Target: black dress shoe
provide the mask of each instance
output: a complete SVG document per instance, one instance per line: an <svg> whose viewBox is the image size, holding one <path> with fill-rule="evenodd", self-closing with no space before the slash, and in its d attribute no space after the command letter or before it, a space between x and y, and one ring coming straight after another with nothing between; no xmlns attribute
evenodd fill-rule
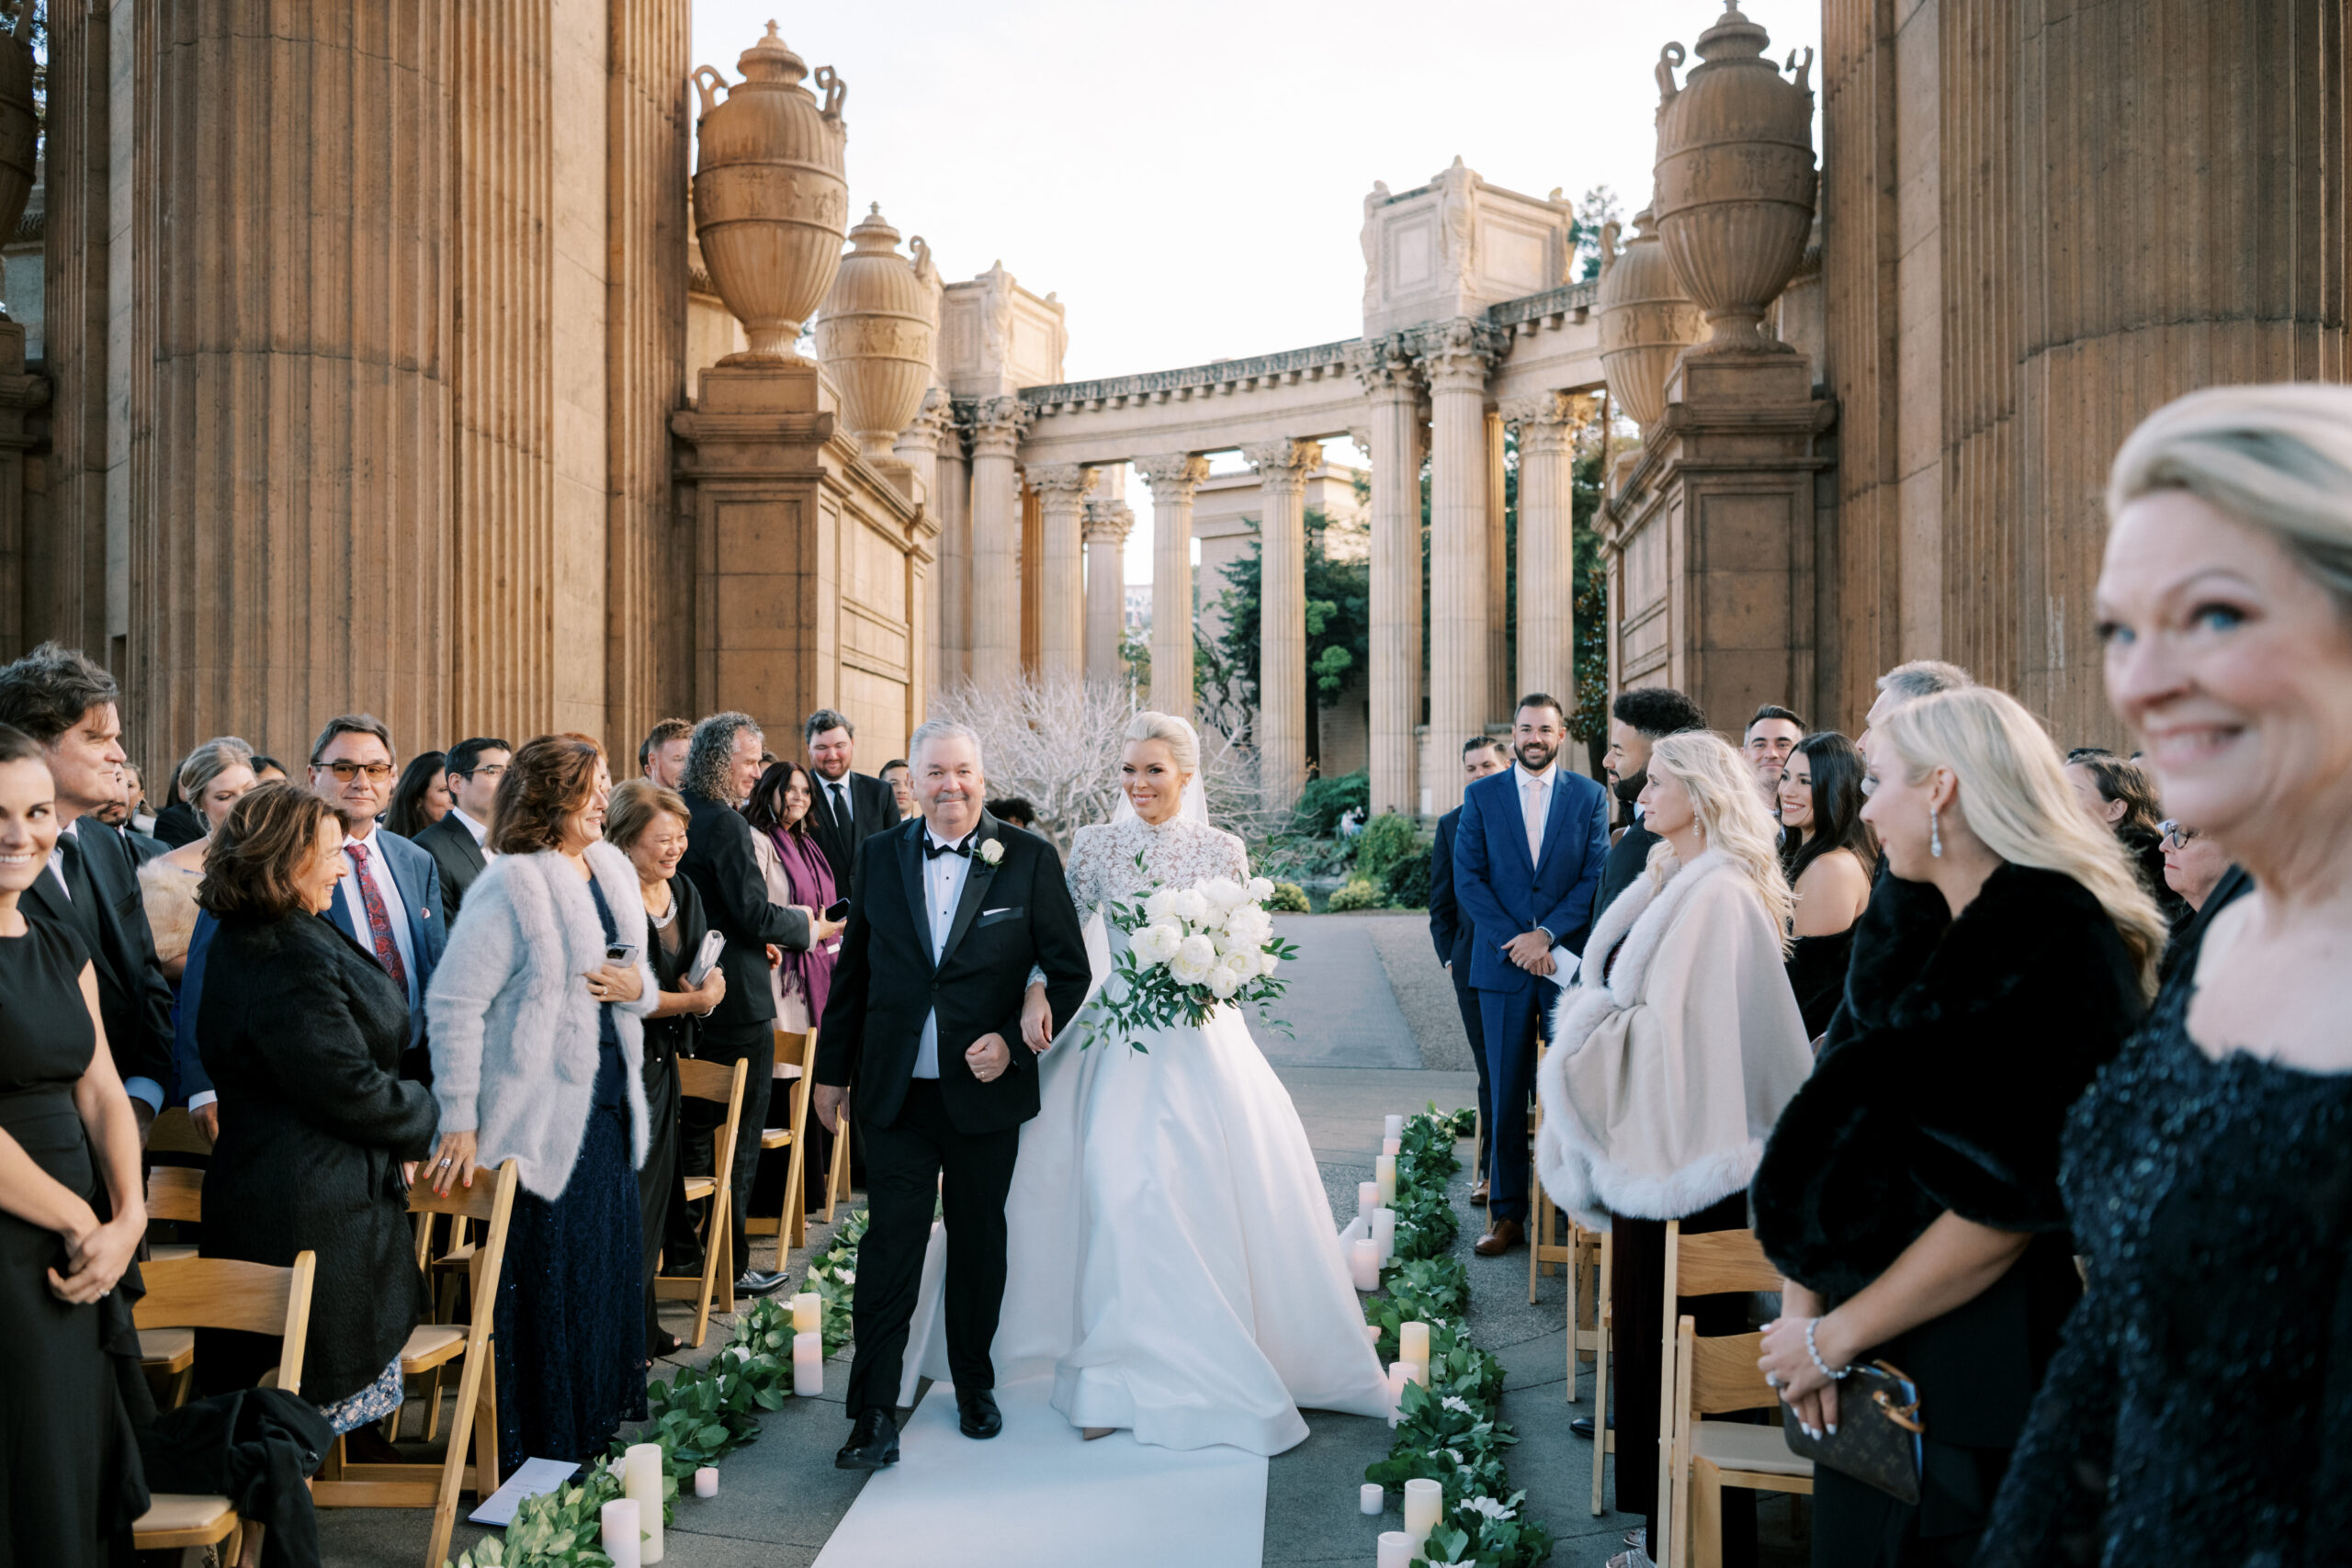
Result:
<svg viewBox="0 0 2352 1568"><path fill-rule="evenodd" d="M899 1433L894 1416L888 1410L868 1409L856 1416L849 1439L836 1453L836 1469L876 1471L899 1461Z"/></svg>
<svg viewBox="0 0 2352 1568"><path fill-rule="evenodd" d="M1594 1424L1592 1419L1589 1417L1573 1418L1570 1425L1572 1433L1579 1438L1589 1441L1592 1440L1594 1436ZM1614 1431L1613 1417L1610 1423L1609 1430Z"/></svg>
<svg viewBox="0 0 2352 1568"><path fill-rule="evenodd" d="M673 1355L682 1348L682 1340L666 1329L657 1329L649 1334L648 1348L649 1355L656 1359Z"/></svg>
<svg viewBox="0 0 2352 1568"><path fill-rule="evenodd" d="M755 1296L766 1296L780 1289L786 1281L787 1276L781 1271L770 1273L747 1269L734 1282L733 1291L738 1294Z"/></svg>
<svg viewBox="0 0 2352 1568"><path fill-rule="evenodd" d="M1002 1430L1002 1418L991 1390L980 1390L968 1393L958 1390L956 1395L959 1413L959 1428L966 1437L977 1439L988 1439L996 1436Z"/></svg>

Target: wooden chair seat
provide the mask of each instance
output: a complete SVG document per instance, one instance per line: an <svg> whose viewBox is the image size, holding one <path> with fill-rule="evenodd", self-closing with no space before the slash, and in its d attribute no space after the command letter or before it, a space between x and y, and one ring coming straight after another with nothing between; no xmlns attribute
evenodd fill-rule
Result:
<svg viewBox="0 0 2352 1568"><path fill-rule="evenodd" d="M194 1330L186 1326L138 1331L143 1370L151 1372L177 1373L192 1366L195 1345Z"/></svg>
<svg viewBox="0 0 2352 1568"><path fill-rule="evenodd" d="M238 1530L238 1518L232 1502L224 1496L202 1495L153 1494L150 1509L137 1520L134 1529L140 1551L207 1546L216 1544Z"/></svg>
<svg viewBox="0 0 2352 1568"><path fill-rule="evenodd" d="M760 1145L763 1151L773 1150L789 1145L794 1141L790 1128L764 1128L762 1132Z"/></svg>
<svg viewBox="0 0 2352 1568"><path fill-rule="evenodd" d="M175 1261L197 1257L198 1249L194 1244L173 1243L150 1246L148 1261Z"/></svg>
<svg viewBox="0 0 2352 1568"><path fill-rule="evenodd" d="M469 1268L476 1248L476 1242L469 1240L455 1245L438 1257L431 1259L430 1268L435 1271L456 1271Z"/></svg>
<svg viewBox="0 0 2352 1568"><path fill-rule="evenodd" d="M717 1187L716 1178L709 1176L688 1176L684 1179L684 1190L685 1198L691 1201L697 1201L711 1198Z"/></svg>
<svg viewBox="0 0 2352 1568"><path fill-rule="evenodd" d="M401 1352L401 1363L402 1375L415 1375L448 1362L463 1352L468 1338L465 1325L443 1324L422 1324L413 1329Z"/></svg>
<svg viewBox="0 0 2352 1568"><path fill-rule="evenodd" d="M801 1063L778 1060L773 1065L772 1077L774 1080L797 1080L803 1077L804 1070Z"/></svg>
<svg viewBox="0 0 2352 1568"><path fill-rule="evenodd" d="M1810 1478L1814 1463L1788 1450L1781 1427L1776 1424L1767 1426L1744 1423L1701 1420L1692 1427L1692 1451L1696 1458L1712 1462L1720 1469L1756 1474Z"/></svg>

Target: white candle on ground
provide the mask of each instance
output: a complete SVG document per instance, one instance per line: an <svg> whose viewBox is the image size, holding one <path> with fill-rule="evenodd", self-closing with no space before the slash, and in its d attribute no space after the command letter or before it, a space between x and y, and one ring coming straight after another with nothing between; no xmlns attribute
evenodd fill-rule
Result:
<svg viewBox="0 0 2352 1568"><path fill-rule="evenodd" d="M1403 1114L1391 1114L1385 1117L1384 1129L1384 1136L1393 1138L1401 1138L1404 1123Z"/></svg>
<svg viewBox="0 0 2352 1568"><path fill-rule="evenodd" d="M1413 1321L1401 1324L1399 1331L1399 1355L1401 1359L1427 1364L1430 1358L1430 1325L1424 1321Z"/></svg>
<svg viewBox="0 0 2352 1568"><path fill-rule="evenodd" d="M718 1488L718 1472L715 1466L703 1466L696 1470L695 1477L695 1494L699 1498L709 1498L717 1495Z"/></svg>
<svg viewBox="0 0 2352 1568"><path fill-rule="evenodd" d="M625 1449L623 1463L623 1488L625 1496L639 1506L639 1525L644 1536L639 1556L640 1562L649 1568L663 1560L663 1450L658 1443L638 1443Z"/></svg>
<svg viewBox="0 0 2352 1568"><path fill-rule="evenodd" d="M1384 1266L1394 1259L1396 1216L1393 1209L1384 1207L1374 1211L1372 1240L1377 1248L1379 1262Z"/></svg>
<svg viewBox="0 0 2352 1568"><path fill-rule="evenodd" d="M600 1547L615 1568L641 1568L639 1506L635 1500L624 1497L604 1504L601 1512Z"/></svg>
<svg viewBox="0 0 2352 1568"><path fill-rule="evenodd" d="M1416 1551L1441 1519L1442 1509L1442 1497L1441 1484L1433 1479L1415 1478L1405 1483L1403 1511L1406 1535L1413 1540Z"/></svg>
<svg viewBox="0 0 2352 1568"><path fill-rule="evenodd" d="M1408 1382L1417 1382L1425 1388L1430 1385L1429 1362L1425 1359L1401 1359L1398 1364L1404 1368Z"/></svg>
<svg viewBox="0 0 2352 1568"><path fill-rule="evenodd" d="M823 1357L820 1336L817 1331L796 1333L793 1338L794 1393L799 1396L814 1396L823 1393Z"/></svg>
<svg viewBox="0 0 2352 1568"><path fill-rule="evenodd" d="M1384 1139L1380 1153L1385 1156L1394 1156L1401 1154L1401 1139L1395 1136Z"/></svg>
<svg viewBox="0 0 2352 1568"><path fill-rule="evenodd" d="M1394 1204L1396 1182L1396 1156L1384 1153L1375 1159L1375 1176L1378 1201L1384 1205Z"/></svg>
<svg viewBox="0 0 2352 1568"><path fill-rule="evenodd" d="M1364 1326L1367 1341L1376 1346L1379 1337L1379 1327L1375 1325L1367 1323Z"/></svg>
<svg viewBox="0 0 2352 1568"><path fill-rule="evenodd" d="M1376 1241L1367 1238L1352 1243L1351 1248L1351 1265L1352 1283L1360 1292L1370 1292L1377 1289L1379 1284L1380 1249Z"/></svg>
<svg viewBox="0 0 2352 1568"><path fill-rule="evenodd" d="M1408 1568L1419 1545L1414 1537L1405 1531L1386 1531L1379 1536L1377 1545L1377 1568Z"/></svg>
<svg viewBox="0 0 2352 1568"><path fill-rule="evenodd" d="M1393 1427L1398 1424L1404 1391L1408 1379L1407 1370L1401 1361L1390 1366L1387 1380L1390 1412L1388 1418L1389 1425Z"/></svg>
<svg viewBox="0 0 2352 1568"><path fill-rule="evenodd" d="M1360 1487L1360 1512L1367 1516L1377 1516L1385 1510L1385 1490L1379 1483L1366 1483Z"/></svg>
<svg viewBox="0 0 2352 1568"><path fill-rule="evenodd" d="M794 1329L796 1333L814 1331L821 1331L821 1297L814 1292L805 1292L795 1294L791 1300Z"/></svg>
<svg viewBox="0 0 2352 1568"><path fill-rule="evenodd" d="M1374 1211L1381 1205L1380 1190L1377 1181L1364 1181L1359 1183L1357 1188L1358 1204L1358 1214L1368 1221Z"/></svg>

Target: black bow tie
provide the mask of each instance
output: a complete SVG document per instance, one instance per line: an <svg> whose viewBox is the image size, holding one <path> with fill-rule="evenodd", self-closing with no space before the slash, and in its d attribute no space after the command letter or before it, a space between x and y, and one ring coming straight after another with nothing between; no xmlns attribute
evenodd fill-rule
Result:
<svg viewBox="0 0 2352 1568"><path fill-rule="evenodd" d="M969 837L952 844L942 844L925 835L924 852L926 860L933 859L943 854L956 854L968 859L972 854L971 840Z"/></svg>

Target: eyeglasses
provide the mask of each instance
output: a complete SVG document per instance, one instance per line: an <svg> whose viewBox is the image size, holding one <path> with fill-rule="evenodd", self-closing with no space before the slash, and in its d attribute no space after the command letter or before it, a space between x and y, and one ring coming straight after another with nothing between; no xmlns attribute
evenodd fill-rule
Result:
<svg viewBox="0 0 2352 1568"><path fill-rule="evenodd" d="M480 764L471 771L450 770L459 776L470 779L479 777L500 778L507 770L507 764Z"/></svg>
<svg viewBox="0 0 2352 1568"><path fill-rule="evenodd" d="M390 763L373 763L366 764L345 761L314 764L331 773L338 782L346 784L363 774L372 782L381 782L390 779L394 770Z"/></svg>
<svg viewBox="0 0 2352 1568"><path fill-rule="evenodd" d="M2157 826L2165 847L2177 850L2183 848L2200 835L2199 830L2182 824L2176 820L2166 819Z"/></svg>

